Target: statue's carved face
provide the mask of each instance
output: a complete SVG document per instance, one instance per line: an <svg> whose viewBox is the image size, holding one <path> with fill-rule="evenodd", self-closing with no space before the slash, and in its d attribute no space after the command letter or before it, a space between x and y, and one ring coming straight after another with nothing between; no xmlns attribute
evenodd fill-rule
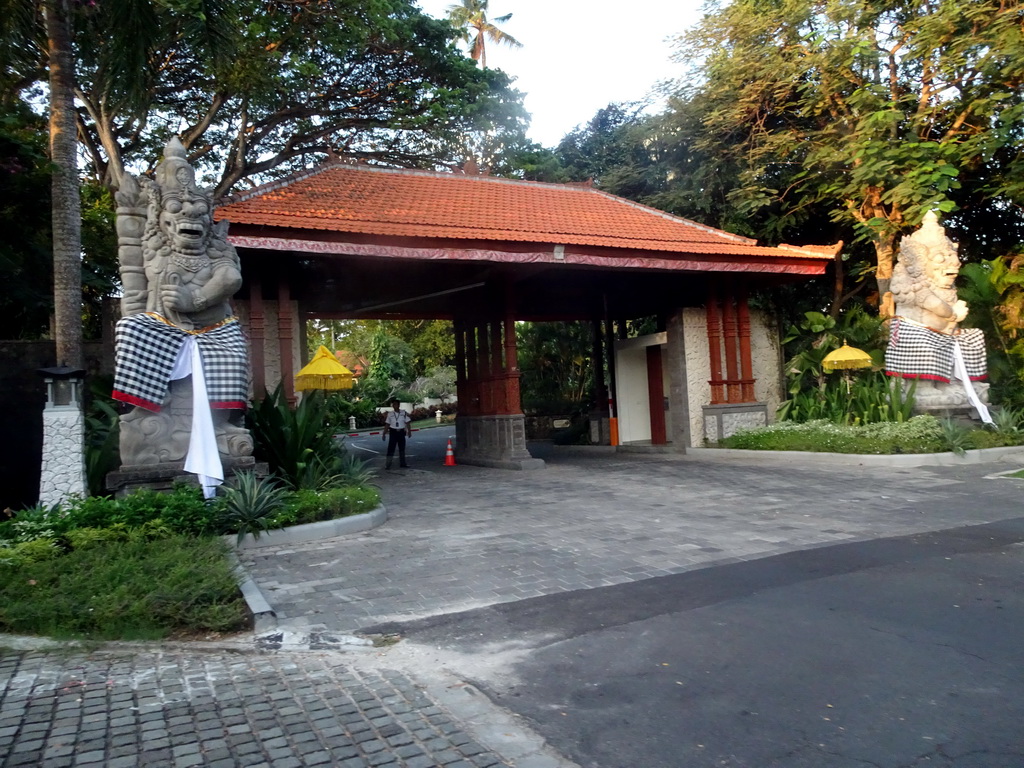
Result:
<svg viewBox="0 0 1024 768"><path fill-rule="evenodd" d="M184 189L166 192L162 198L159 219L160 228L165 234L176 252L197 255L205 253L212 227L212 219L209 201L195 190L185 187Z"/></svg>
<svg viewBox="0 0 1024 768"><path fill-rule="evenodd" d="M933 246L924 249L922 256L923 265L925 273L933 284L940 288L949 289L953 287L960 268L960 263L955 249Z"/></svg>

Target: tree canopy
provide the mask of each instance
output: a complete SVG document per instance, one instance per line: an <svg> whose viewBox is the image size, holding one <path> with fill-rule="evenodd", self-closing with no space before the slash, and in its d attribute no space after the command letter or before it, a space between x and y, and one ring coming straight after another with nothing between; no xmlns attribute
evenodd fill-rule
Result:
<svg viewBox="0 0 1024 768"><path fill-rule="evenodd" d="M835 221L853 226L855 234L874 246L876 276L883 294L887 288L898 233L918 224L926 211L955 212L960 191L967 184L983 197L1022 201L1021 186L1024 50L1021 3L1010 0L891 0L880 4L850 0L736 0L706 15L703 21L680 39L679 52L690 58L690 70L680 82L677 114L696 130L695 148L735 167L735 186L728 195L741 213L767 213L768 223L799 222L823 205Z"/></svg>
<svg viewBox="0 0 1024 768"><path fill-rule="evenodd" d="M145 171L157 161L162 145L171 135L180 135L195 163L220 197L245 179L262 181L329 158L342 157L406 167L435 167L462 163L481 133L515 144L524 142L527 116L507 76L497 70L480 70L454 46L456 32L448 23L427 17L409 0L233 0L229 3L195 0L183 4L194 13L182 13L177 4L117 1L77 5L70 21L82 44L74 45L78 134L97 180L116 188L124 168ZM38 34L21 37L5 60L7 98L24 93L45 74L39 57L24 48L45 45ZM26 0L4 0L22 11ZM216 24L200 25L196 19L217 20Z"/></svg>

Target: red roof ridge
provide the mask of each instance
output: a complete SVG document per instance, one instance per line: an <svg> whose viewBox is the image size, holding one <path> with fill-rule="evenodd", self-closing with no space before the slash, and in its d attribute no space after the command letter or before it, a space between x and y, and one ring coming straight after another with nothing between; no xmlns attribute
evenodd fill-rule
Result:
<svg viewBox="0 0 1024 768"><path fill-rule="evenodd" d="M312 168L302 169L272 181L238 192L231 193L217 200L217 207L234 203L242 202L265 193L288 186L296 182L318 175L323 172L339 166L350 167L354 166L354 161L336 158L327 160Z"/></svg>
<svg viewBox="0 0 1024 768"><path fill-rule="evenodd" d="M222 198L218 205L237 203L318 175L327 171L339 168L364 172L416 176L450 180L456 179L480 183L492 183L560 190L583 193L600 191L593 188L592 181L559 183L501 177L486 174L466 173L460 169L443 171L409 168L398 168L366 164L354 159L336 158L327 160L312 168L299 170L275 180ZM640 207L678 221L685 221L707 231L722 234L722 232L636 203ZM606 196L621 202L632 202L611 194L601 192Z"/></svg>
<svg viewBox="0 0 1024 768"><path fill-rule="evenodd" d="M810 245L798 246L787 244L780 244L775 246L781 250L786 250L825 256L831 258L835 258L839 253L844 245L844 241L840 240L832 245Z"/></svg>
<svg viewBox="0 0 1024 768"><path fill-rule="evenodd" d="M639 203L601 190L591 189L590 191L613 199L617 202L654 214L671 221L685 223L702 231L744 244L756 246L759 242L755 239L741 236L718 229Z"/></svg>

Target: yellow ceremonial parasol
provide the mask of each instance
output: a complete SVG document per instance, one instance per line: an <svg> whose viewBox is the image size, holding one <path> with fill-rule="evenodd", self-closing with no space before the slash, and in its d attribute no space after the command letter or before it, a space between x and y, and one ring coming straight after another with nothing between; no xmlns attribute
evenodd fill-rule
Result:
<svg viewBox="0 0 1024 768"><path fill-rule="evenodd" d="M829 353L822 362L822 367L827 373L839 369L853 369L869 367L873 364L869 354L859 349L851 347L844 342L843 346Z"/></svg>
<svg viewBox="0 0 1024 768"><path fill-rule="evenodd" d="M312 360L296 374L295 379L296 389L302 391L318 389L327 390L334 390L351 389L353 385L353 373L339 362L335 356L324 346L320 346Z"/></svg>

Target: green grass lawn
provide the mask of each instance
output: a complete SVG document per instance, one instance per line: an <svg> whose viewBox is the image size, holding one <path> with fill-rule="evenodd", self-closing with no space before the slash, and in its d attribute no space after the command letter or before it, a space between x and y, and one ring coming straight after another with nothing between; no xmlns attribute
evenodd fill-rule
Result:
<svg viewBox="0 0 1024 768"><path fill-rule="evenodd" d="M365 485L287 491L271 481L259 481L243 473L214 500L206 501L197 487L182 486L165 495L146 490L118 499L100 497L76 498L59 507L25 509L0 523L0 632L95 640L152 640L170 637L193 637L240 631L249 628L249 616L223 534L259 534L271 529L346 516L372 510L381 502L378 489ZM369 470L359 469L368 481Z"/></svg>
<svg viewBox="0 0 1024 768"><path fill-rule="evenodd" d="M227 554L227 545L218 537L173 536L146 541L102 541L44 559L16 564L0 562L0 631L19 634L42 635L63 639L150 640L207 633L231 633L249 628L247 609Z"/></svg>

